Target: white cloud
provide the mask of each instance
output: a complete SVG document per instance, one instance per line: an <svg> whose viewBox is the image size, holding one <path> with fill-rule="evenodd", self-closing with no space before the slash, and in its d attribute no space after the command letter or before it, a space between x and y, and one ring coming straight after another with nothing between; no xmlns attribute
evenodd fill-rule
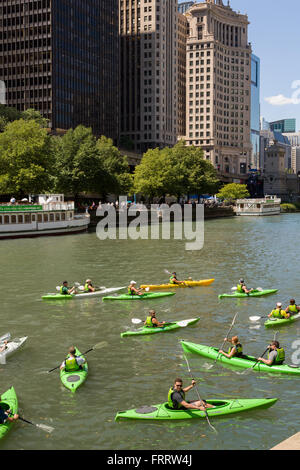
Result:
<svg viewBox="0 0 300 470"><path fill-rule="evenodd" d="M274 106L282 106L290 104L300 104L300 100L296 100L292 97L293 98L288 98L281 94L274 96L265 98L265 101Z"/></svg>

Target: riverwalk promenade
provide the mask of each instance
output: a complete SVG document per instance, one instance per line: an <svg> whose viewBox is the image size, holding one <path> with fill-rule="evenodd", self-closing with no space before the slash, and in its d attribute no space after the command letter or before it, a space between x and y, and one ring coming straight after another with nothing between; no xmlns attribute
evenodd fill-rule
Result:
<svg viewBox="0 0 300 470"><path fill-rule="evenodd" d="M298 433L280 443L271 449L272 450L300 450L300 432L298 432Z"/></svg>

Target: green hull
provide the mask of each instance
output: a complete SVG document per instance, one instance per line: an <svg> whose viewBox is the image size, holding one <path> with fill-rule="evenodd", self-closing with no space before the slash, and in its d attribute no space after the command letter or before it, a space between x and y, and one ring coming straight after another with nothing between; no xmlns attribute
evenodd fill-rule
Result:
<svg viewBox="0 0 300 470"><path fill-rule="evenodd" d="M86 361L85 364L82 365L82 369L81 369L77 371L72 371L70 372L63 370L60 371L60 377L61 381L65 387L74 392L76 391L78 387L84 383L87 377L88 373L88 365ZM76 356L77 356L81 355L80 351L76 348Z"/></svg>
<svg viewBox="0 0 300 470"><path fill-rule="evenodd" d="M162 404L154 405L125 411L117 413L115 420L125 419L146 420L177 420L206 418L204 411L198 410L175 410L170 408L166 402ZM207 403L215 406L215 408L207 409L207 413L209 417L220 417L260 408L261 410L269 407L276 403L277 398L268 398L266 399L243 399L217 400L207 400Z"/></svg>
<svg viewBox="0 0 300 470"><path fill-rule="evenodd" d="M18 401L16 393L14 388L12 386L11 388L1 395L0 407L6 410L10 409L13 415L14 414L18 412ZM2 424L0 424L0 439L3 438L12 426L14 424L11 422L7 421L6 423Z"/></svg>
<svg viewBox="0 0 300 470"><path fill-rule="evenodd" d="M66 300L73 299L75 295L71 295L53 294L49 294L51 295L46 295L42 296L42 299L45 300Z"/></svg>
<svg viewBox="0 0 300 470"><path fill-rule="evenodd" d="M181 344L184 351L198 354L202 356L213 360L217 360L223 364L231 366L235 368L250 369L255 365L254 369L253 370L261 372L273 373L280 374L286 374L300 376L300 368L291 366L286 364L280 365L275 365L269 366L263 363L256 364L257 358L250 356L245 355L241 358L233 357L230 359L225 356L218 353L218 349L211 347L193 343L182 341L181 340Z"/></svg>
<svg viewBox="0 0 300 470"><path fill-rule="evenodd" d="M201 318L196 318L194 319L170 323L163 327L153 327L153 328L145 326L135 331L129 331L122 333L121 332L121 337L133 336L142 335L146 335L160 333L174 330L188 326L197 323L200 319Z"/></svg>
<svg viewBox="0 0 300 470"><path fill-rule="evenodd" d="M161 298L175 295L175 293L173 292L159 292L157 293L146 293L140 296L138 295L134 295L124 294L117 296L109 296L103 297L103 301L108 300L148 300L157 298Z"/></svg>
<svg viewBox="0 0 300 470"><path fill-rule="evenodd" d="M266 328L272 327L276 327L290 324L295 322L298 320L300 320L300 313L295 315L294 315L288 319L282 319L276 318L272 319L268 319L264 324Z"/></svg>
<svg viewBox="0 0 300 470"><path fill-rule="evenodd" d="M269 295L270 295L277 292L279 290L277 289L268 289L270 290L257 291L247 294L238 293L236 292L232 294L225 294L219 295L219 299L226 298L240 298L259 297Z"/></svg>

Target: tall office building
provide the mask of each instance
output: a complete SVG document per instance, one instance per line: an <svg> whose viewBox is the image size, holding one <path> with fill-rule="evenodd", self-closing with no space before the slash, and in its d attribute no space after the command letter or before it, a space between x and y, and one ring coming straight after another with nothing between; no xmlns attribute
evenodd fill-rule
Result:
<svg viewBox="0 0 300 470"><path fill-rule="evenodd" d="M120 129L121 141L137 152L143 153L149 148L173 146L177 140L178 91L177 86L178 64L178 21L177 0L119 0L120 18L119 28L120 34Z"/></svg>
<svg viewBox="0 0 300 470"><path fill-rule="evenodd" d="M292 147L291 158L291 166L293 170L294 173L298 175L298 172L300 175L300 146L294 146L296 147Z"/></svg>
<svg viewBox="0 0 300 470"><path fill-rule="evenodd" d="M271 122L270 123L270 130L282 133L295 133L296 131L296 119L292 118L290 119L285 119L277 121Z"/></svg>
<svg viewBox="0 0 300 470"><path fill-rule="evenodd" d="M260 169L259 163L260 147L259 149L260 143L260 59L252 53L251 56L251 120L251 141L252 149L250 163L252 170Z"/></svg>
<svg viewBox="0 0 300 470"><path fill-rule="evenodd" d="M177 90L178 102L177 125L177 133L179 139L183 138L184 140L186 133L186 45L187 39L188 23L185 15L178 13L178 75Z"/></svg>
<svg viewBox="0 0 300 470"><path fill-rule="evenodd" d="M287 138L292 146L295 147L300 147L300 130L299 132L291 133L283 133L284 136L287 137Z"/></svg>
<svg viewBox="0 0 300 470"><path fill-rule="evenodd" d="M197 3L187 10L186 15L189 25L189 35L187 41L187 129L186 140L189 145L201 146L204 150L207 158L231 181L235 180L240 181L242 175L246 176L251 155L250 125L251 89L251 47L248 42L248 17L233 11L229 5L224 6L222 0L206 0L205 2Z"/></svg>
<svg viewBox="0 0 300 470"><path fill-rule="evenodd" d="M0 4L0 79L5 81L7 90L7 105L15 107L20 110L35 108L48 118L53 129L66 129L81 124L92 127L95 134L103 134L117 141L118 133L118 58L118 0L7 0L2 0Z"/></svg>
<svg viewBox="0 0 300 470"><path fill-rule="evenodd" d="M197 2L193 1L183 1L185 2L180 2L178 5L178 9L179 13L183 14L192 6Z"/></svg>

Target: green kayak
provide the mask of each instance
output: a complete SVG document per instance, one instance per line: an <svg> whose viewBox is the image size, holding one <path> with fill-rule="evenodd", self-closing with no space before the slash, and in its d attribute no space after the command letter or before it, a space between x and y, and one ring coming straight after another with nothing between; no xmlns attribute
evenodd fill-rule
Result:
<svg viewBox="0 0 300 470"><path fill-rule="evenodd" d="M266 328L277 326L287 325L288 324L293 323L300 319L300 313L295 315L294 315L287 319L283 318L269 318L264 324Z"/></svg>
<svg viewBox="0 0 300 470"><path fill-rule="evenodd" d="M241 298L258 297L263 296L270 295L277 292L279 290L277 289L270 289L268 290L256 290L248 294L239 293L237 292L230 294L225 294L219 295L219 299L226 298Z"/></svg>
<svg viewBox="0 0 300 470"><path fill-rule="evenodd" d="M175 295L175 293L173 292L157 292L151 293L145 293L142 295L134 295L124 294L116 296L109 296L103 297L102 301L109 300L146 300L158 298L161 298Z"/></svg>
<svg viewBox="0 0 300 470"><path fill-rule="evenodd" d="M190 352L198 354L202 356L213 360L217 360L225 365L229 365L236 368L249 369L255 366L253 370L261 372L274 373L279 373L300 376L300 367L295 366L291 366L287 364L269 366L263 363L258 363L255 365L258 359L252 356L244 355L241 357L233 357L230 359L225 356L218 353L219 349L199 344L189 342L181 341L182 348L186 352Z"/></svg>
<svg viewBox="0 0 300 470"><path fill-rule="evenodd" d="M16 393L14 387L11 387L11 388L1 395L0 407L5 411L9 410L10 409L12 414L14 414L18 412L18 401ZM8 421L7 420L4 424L0 424L0 439L4 437L9 430L13 424L12 422Z"/></svg>
<svg viewBox="0 0 300 470"><path fill-rule="evenodd" d="M121 333L121 337L133 336L140 335L144 335L153 334L170 331L185 327L196 323L201 319L199 318L195 318L193 319L185 320L176 322L168 323L164 324L166 325L162 327L149 327L145 326L134 331L127 331L123 333Z"/></svg>
<svg viewBox="0 0 300 470"><path fill-rule="evenodd" d="M80 385L86 380L88 373L88 365L86 361L81 367L81 369L74 371L70 371L60 370L60 379L64 386L73 392L75 392ZM80 356L81 355L80 351L76 348L76 356Z"/></svg>
<svg viewBox="0 0 300 470"><path fill-rule="evenodd" d="M168 403L158 404L159 405L146 406L136 409L118 412L115 418L116 421L122 419L155 420L176 420L205 418L205 412L200 410L186 410L180 409L176 410L169 407ZM207 404L211 404L216 407L207 409L207 413L209 417L217 417L229 415L260 408L264 409L269 407L276 403L277 398L269 398L263 399L231 399L225 400L211 399L207 400Z"/></svg>

